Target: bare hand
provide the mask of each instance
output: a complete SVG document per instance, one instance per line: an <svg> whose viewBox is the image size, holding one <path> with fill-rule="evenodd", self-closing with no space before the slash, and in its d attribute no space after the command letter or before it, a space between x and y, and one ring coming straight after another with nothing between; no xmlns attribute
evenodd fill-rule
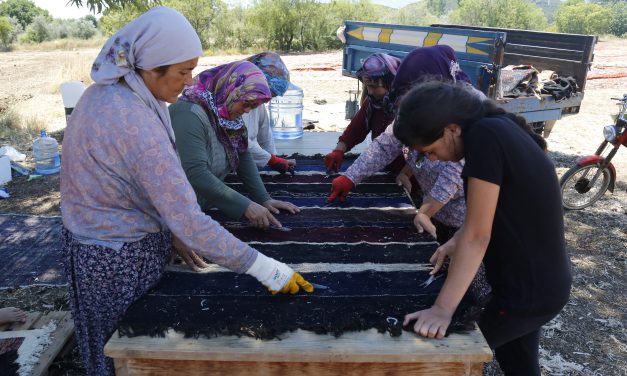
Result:
<svg viewBox="0 0 627 376"><path fill-rule="evenodd" d="M402 186L407 192L411 192L412 188L412 185L409 176L402 172L400 173L399 173L395 179L397 185Z"/></svg>
<svg viewBox="0 0 627 376"><path fill-rule="evenodd" d="M251 225L258 228L267 229L271 225L282 227L281 223L273 216L269 209L265 207L254 202L251 202L247 208L244 214L246 218L250 221ZM278 213L277 209L274 210Z"/></svg>
<svg viewBox="0 0 627 376"><path fill-rule="evenodd" d="M436 249L436 250L429 260L434 266L430 274L436 274L440 270L446 259L446 258L451 256L454 252L456 248L456 241L454 236L447 242Z"/></svg>
<svg viewBox="0 0 627 376"><path fill-rule="evenodd" d="M269 210L272 214L278 214L281 209L289 212L292 214L300 213L300 209L295 205L289 202L271 199L263 203L263 206Z"/></svg>
<svg viewBox="0 0 627 376"><path fill-rule="evenodd" d="M435 305L430 308L425 310L419 311L406 315L404 319L403 326L407 326L411 321L416 320L413 327L414 332L424 337L442 339L445 335L447 329L451 322L452 314L447 312L443 309Z"/></svg>
<svg viewBox="0 0 627 376"><path fill-rule="evenodd" d="M209 266L195 251L188 247L179 239L175 236L172 236L172 262L176 256L176 255L180 256L189 268L197 272L201 271Z"/></svg>
<svg viewBox="0 0 627 376"><path fill-rule="evenodd" d="M433 224L429 216L423 213L418 212L415 217L413 222L419 233L423 233L425 231L433 237L437 239L436 227Z"/></svg>

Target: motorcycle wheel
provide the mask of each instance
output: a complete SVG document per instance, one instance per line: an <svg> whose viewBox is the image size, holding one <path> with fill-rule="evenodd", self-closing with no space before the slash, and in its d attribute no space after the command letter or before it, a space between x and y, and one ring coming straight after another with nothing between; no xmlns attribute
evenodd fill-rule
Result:
<svg viewBox="0 0 627 376"><path fill-rule="evenodd" d="M589 165L581 166L577 165L572 167L564 174L560 180L562 199L563 206L567 209L576 210L582 209L591 205L599 199L607 190L609 186L611 177L610 171L607 167L602 170L601 174L592 187L588 187L588 183L595 175L600 167L597 165Z"/></svg>

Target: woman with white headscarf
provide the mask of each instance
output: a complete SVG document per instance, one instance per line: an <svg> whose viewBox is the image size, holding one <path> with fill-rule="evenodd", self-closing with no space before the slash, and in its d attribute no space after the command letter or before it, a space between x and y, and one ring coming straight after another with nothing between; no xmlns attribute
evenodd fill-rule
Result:
<svg viewBox="0 0 627 376"><path fill-rule="evenodd" d="M302 289L311 293L313 287L286 265L264 255L240 241L201 211L193 191L178 160L170 118L165 102L174 102L184 87L192 83L192 73L202 52L200 40L189 22L178 11L159 6L147 12L124 27L108 40L93 65L91 75L95 83L85 91L75 109L65 132L61 178L61 208L64 227L62 233L65 269L70 291L70 303L74 318L78 344L87 373L91 375L114 375L113 361L103 355L104 345L116 328L120 319L129 305L158 282L173 246L191 265L202 266L203 262L192 249L216 263L236 272L251 274L273 292L295 293Z"/></svg>

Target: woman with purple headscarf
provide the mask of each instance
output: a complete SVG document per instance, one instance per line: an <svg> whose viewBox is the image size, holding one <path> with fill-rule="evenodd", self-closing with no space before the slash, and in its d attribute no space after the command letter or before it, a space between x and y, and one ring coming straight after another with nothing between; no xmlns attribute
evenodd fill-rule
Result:
<svg viewBox="0 0 627 376"><path fill-rule="evenodd" d="M369 132L373 140L380 135L394 118L394 111L384 104L401 61L395 57L381 53L374 53L365 60L362 66L357 72L357 77L365 85L367 96L360 108L340 137L335 149L324 157L324 162L327 170L336 172L340 170L344 154L360 143L364 141ZM405 164L404 158L398 157L388 167L396 173L400 172Z"/></svg>
<svg viewBox="0 0 627 376"><path fill-rule="evenodd" d="M397 177L397 182L409 191L413 188L408 176L414 176L424 196L413 223L419 232L426 231L443 243L462 224L465 210L462 181L460 175L463 164L425 160L413 152L408 154L408 162L402 173ZM391 92L386 98L389 111L393 112L395 108L394 104L416 82L427 79L470 82L469 78L459 67L453 49L445 44L429 47L420 47L411 51L401 63L391 86ZM369 176L381 170L389 163L397 158L403 158L403 144L394 137L391 124L354 162L343 175L333 180L329 202L337 198L343 200L353 187ZM469 89L476 91L477 95L484 96L481 92L474 89L468 84ZM436 218L437 230L431 219Z"/></svg>
<svg viewBox="0 0 627 376"><path fill-rule="evenodd" d="M177 140L178 152L188 179L195 191L201 208L206 212L213 208L217 208L231 218L238 219L245 217L254 227L267 228L272 225L281 227L281 223L273 216L282 209L294 214L300 210L291 203L272 199L263 185L248 145L248 131L241 116L271 100L272 94L265 76L257 66L247 61L238 61L203 71L196 77L193 85L185 89L177 102L170 107L173 127ZM250 199L226 185L223 181L230 172L236 172L250 195Z"/></svg>
<svg viewBox="0 0 627 376"><path fill-rule="evenodd" d="M173 249L180 253L189 264L199 265L203 262L192 249L216 263L236 272L250 274L274 292L314 291L312 287L288 266L265 256L239 240L201 211L176 154L175 140L166 102L174 102L184 87L192 83L192 73L202 52L200 40L187 19L174 9L157 6L125 26L107 41L93 65L91 75L94 82L84 93L75 108L65 132L61 174L62 245L64 265L78 346L87 374L101 376L114 375L113 360L104 356L104 346L129 306L159 281Z"/></svg>

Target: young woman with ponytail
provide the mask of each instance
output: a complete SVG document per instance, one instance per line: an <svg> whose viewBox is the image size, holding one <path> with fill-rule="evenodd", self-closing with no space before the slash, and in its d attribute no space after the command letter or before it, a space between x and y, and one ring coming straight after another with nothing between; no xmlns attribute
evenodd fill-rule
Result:
<svg viewBox="0 0 627 376"><path fill-rule="evenodd" d="M405 315L405 326L415 320L413 330L424 337L439 338L444 336L453 314L483 260L488 281L492 287L492 296L478 323L505 374L540 375L538 350L541 326L556 316L568 301L572 281L569 258L565 249L562 209L558 182L554 167L544 151L546 147L544 140L533 132L522 117L503 111L492 102L479 99L464 86L449 82L433 81L417 85L402 98L394 126L394 134L400 141L423 154L431 160L458 161L465 157L465 165L462 171L467 208L463 225L450 241L438 248L431 259L436 273L448 256L450 260L447 279L432 308Z"/></svg>

